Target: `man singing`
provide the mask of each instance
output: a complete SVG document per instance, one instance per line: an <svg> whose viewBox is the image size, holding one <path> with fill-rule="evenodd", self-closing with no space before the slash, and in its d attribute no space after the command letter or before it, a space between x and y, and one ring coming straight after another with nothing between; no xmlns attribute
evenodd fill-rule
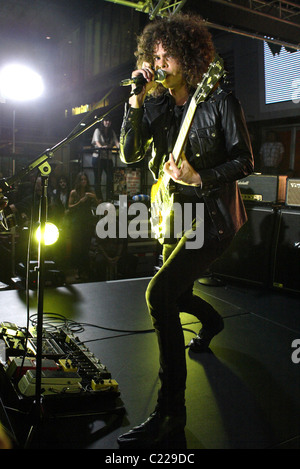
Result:
<svg viewBox="0 0 300 469"><path fill-rule="evenodd" d="M156 179L162 171L174 181L181 205L188 204L195 208L199 204L204 204L204 242L201 248L187 250L187 236L184 232L179 239L163 244L163 266L151 280L146 293L147 304L157 336L160 360L159 378L161 383L155 410L146 421L118 438L120 448L157 448L166 439L183 430L186 423L185 390L186 382L186 363L184 337L180 321L180 312L187 312L197 317L203 326L198 335L190 342L190 350L194 352L206 351L213 337L224 328L223 319L211 305L193 293L193 284L226 249L237 232L248 219L236 181L251 174L254 165L251 146L242 109L236 98L217 85L205 101L198 105L190 128L186 145L179 166L175 162L172 153L186 109L194 92L215 56L215 51L211 36L200 17L192 15L175 14L167 18L160 18L147 25L138 40L137 55L137 68L132 74L132 78L142 74L146 81L130 98L122 126L120 144L122 161L129 164L139 161L143 158L149 146L152 145L152 158L149 166ZM154 81L154 70L162 69L167 74L161 85Z"/></svg>

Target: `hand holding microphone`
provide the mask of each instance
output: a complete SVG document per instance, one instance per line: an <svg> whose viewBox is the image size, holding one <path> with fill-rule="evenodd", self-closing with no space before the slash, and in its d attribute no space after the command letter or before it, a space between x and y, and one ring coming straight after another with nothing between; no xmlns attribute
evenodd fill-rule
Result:
<svg viewBox="0 0 300 469"><path fill-rule="evenodd" d="M139 73L138 75L128 79L122 80L120 84L122 86L128 86L133 84L140 85L144 86L148 81L142 73ZM154 72L153 81L158 82L163 82L165 79L167 75L163 70L159 69L155 71Z"/></svg>
<svg viewBox="0 0 300 469"><path fill-rule="evenodd" d="M135 70L132 75L132 78L124 80L119 85L123 86L133 85L132 90L132 94L129 101L130 105L135 108L138 108L142 106L146 95L150 89L154 87L156 82L162 83L167 77L166 72L161 69L154 71L149 63L144 62L141 69Z"/></svg>

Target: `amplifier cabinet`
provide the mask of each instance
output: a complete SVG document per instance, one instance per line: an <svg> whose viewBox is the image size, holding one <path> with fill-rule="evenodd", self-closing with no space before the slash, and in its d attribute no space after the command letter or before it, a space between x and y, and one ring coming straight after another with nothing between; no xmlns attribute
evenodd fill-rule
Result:
<svg viewBox="0 0 300 469"><path fill-rule="evenodd" d="M294 207L300 207L300 179L292 179L292 178L287 180L286 201L286 205Z"/></svg>
<svg viewBox="0 0 300 469"><path fill-rule="evenodd" d="M228 249L218 260L214 262L210 269L212 273L218 276L241 280L260 285L268 286L270 282L273 246L277 227L277 212L273 207L267 206L254 206L246 204L246 208L248 217L248 221L239 231Z"/></svg>
<svg viewBox="0 0 300 469"><path fill-rule="evenodd" d="M284 208L279 211L279 221L275 247L274 252L274 258L272 278L272 283L273 287L300 293L300 210Z"/></svg>
<svg viewBox="0 0 300 469"><path fill-rule="evenodd" d="M243 200L246 202L258 204L270 204L285 203L286 185L287 176L253 174L238 181L238 185L242 195Z"/></svg>

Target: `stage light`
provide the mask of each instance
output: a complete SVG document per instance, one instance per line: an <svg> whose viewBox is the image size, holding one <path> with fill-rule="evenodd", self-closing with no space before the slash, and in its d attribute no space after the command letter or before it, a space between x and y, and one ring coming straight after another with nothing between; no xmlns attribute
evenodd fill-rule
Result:
<svg viewBox="0 0 300 469"><path fill-rule="evenodd" d="M40 75L26 66L18 64L9 64L4 66L0 72L0 98L1 102L5 102L6 98L12 101L16 101L24 102L36 99L42 95L44 90L44 86L43 81ZM13 121L12 144L12 152L13 156L12 165L12 174L15 174L15 161L14 154L15 156L16 132L15 124L16 118L16 110L13 108Z"/></svg>
<svg viewBox="0 0 300 469"><path fill-rule="evenodd" d="M12 64L4 66L0 73L0 86L1 94L4 98L19 101L25 101L35 99L42 95L44 88L43 81L40 75L26 66L18 64Z"/></svg>
<svg viewBox="0 0 300 469"><path fill-rule="evenodd" d="M44 243L46 246L54 244L58 239L59 237L59 231L57 227L52 223L47 222L45 226ZM41 227L39 226L36 231L36 238L38 242L41 242Z"/></svg>

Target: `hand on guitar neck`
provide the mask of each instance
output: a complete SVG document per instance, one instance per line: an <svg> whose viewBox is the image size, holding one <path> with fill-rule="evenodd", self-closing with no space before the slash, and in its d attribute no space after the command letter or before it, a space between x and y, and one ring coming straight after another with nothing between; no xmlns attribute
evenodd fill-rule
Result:
<svg viewBox="0 0 300 469"><path fill-rule="evenodd" d="M169 159L165 164L163 168L164 172L174 181L181 184L186 185L196 186L198 187L202 185L201 178L199 174L190 164L186 158L185 154L182 153L179 160L179 164L177 165L171 152Z"/></svg>

